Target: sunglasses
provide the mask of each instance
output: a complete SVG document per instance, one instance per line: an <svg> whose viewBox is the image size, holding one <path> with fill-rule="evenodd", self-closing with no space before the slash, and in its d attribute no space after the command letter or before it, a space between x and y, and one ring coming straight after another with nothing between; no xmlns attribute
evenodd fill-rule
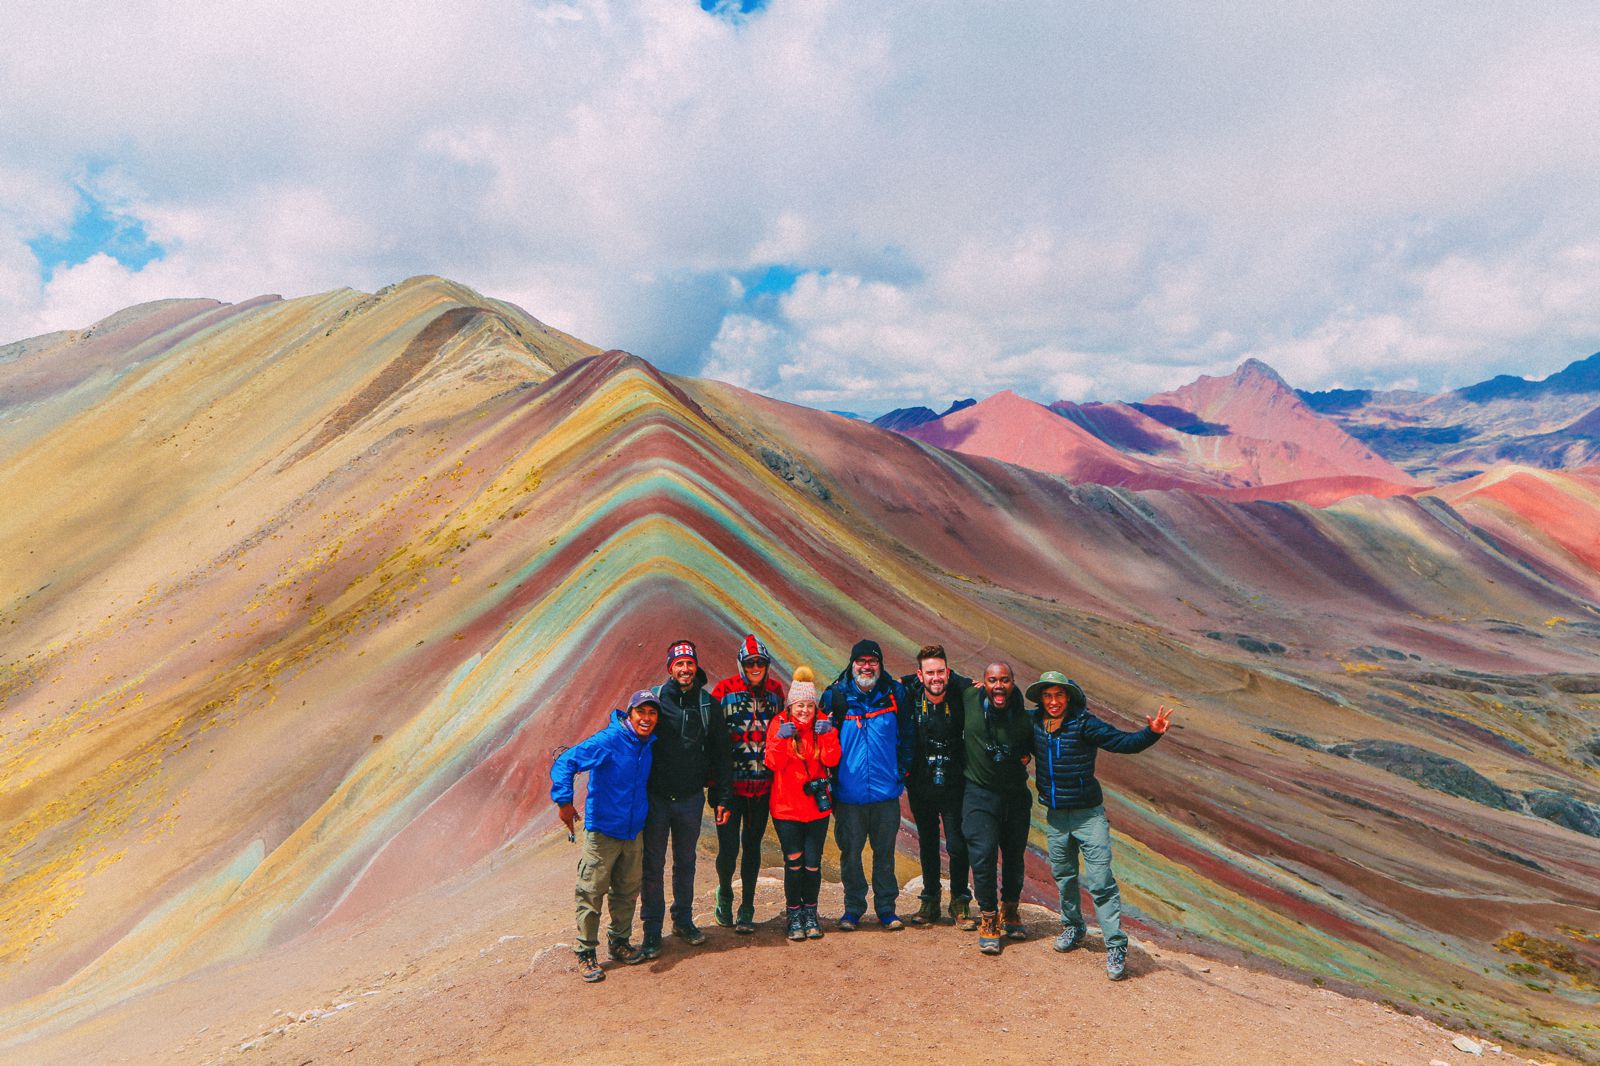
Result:
<svg viewBox="0 0 1600 1066"><path fill-rule="evenodd" d="M769 665L769 660L762 658L752 658L744 661L744 665L755 667L765 667Z"/></svg>

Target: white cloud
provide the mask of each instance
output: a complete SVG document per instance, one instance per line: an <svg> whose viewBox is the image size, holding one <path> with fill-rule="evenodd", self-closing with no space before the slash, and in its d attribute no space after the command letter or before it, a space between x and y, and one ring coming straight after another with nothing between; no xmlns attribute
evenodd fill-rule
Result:
<svg viewBox="0 0 1600 1066"><path fill-rule="evenodd" d="M1600 346L1596 285L1600 206L1587 192L1600 161L1600 81L1591 76L1600 30L1592 5L1231 5L882 5L780 2L737 24L704 14L693 0L313 2L219 8L144 0L12 0L0 19L0 338L81 325L139 299L378 287L415 272L441 273L508 299L598 345L627 347L666 365L865 411L1009 387L1041 399L1135 397L1259 355L1297 384L1461 384L1503 369L1543 374ZM76 187L90 171L167 254L138 271L93 258L40 283L25 242L70 224ZM782 298L748 299L731 275L776 262L812 269Z"/></svg>

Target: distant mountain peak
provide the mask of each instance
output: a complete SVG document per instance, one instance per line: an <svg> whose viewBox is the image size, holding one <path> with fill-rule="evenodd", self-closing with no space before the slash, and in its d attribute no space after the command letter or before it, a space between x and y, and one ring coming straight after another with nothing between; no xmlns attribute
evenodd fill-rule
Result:
<svg viewBox="0 0 1600 1066"><path fill-rule="evenodd" d="M978 402L973 397L954 401L941 414L926 406L916 406L894 409L872 420L872 424L878 427L900 432L934 421L973 406Z"/></svg>
<svg viewBox="0 0 1600 1066"><path fill-rule="evenodd" d="M1502 374L1488 380L1456 390L1455 395L1470 402L1485 403L1503 399L1529 399L1544 395L1600 392L1600 351L1590 356L1575 362L1541 380L1536 381L1517 376Z"/></svg>
<svg viewBox="0 0 1600 1066"><path fill-rule="evenodd" d="M1288 390L1288 385L1278 372L1268 364L1258 359L1251 357L1242 362L1233 376L1236 381L1242 382L1255 378L1265 379Z"/></svg>
<svg viewBox="0 0 1600 1066"><path fill-rule="evenodd" d="M873 425L894 431L903 431L935 420L940 416L928 406L915 406L894 409L872 420Z"/></svg>

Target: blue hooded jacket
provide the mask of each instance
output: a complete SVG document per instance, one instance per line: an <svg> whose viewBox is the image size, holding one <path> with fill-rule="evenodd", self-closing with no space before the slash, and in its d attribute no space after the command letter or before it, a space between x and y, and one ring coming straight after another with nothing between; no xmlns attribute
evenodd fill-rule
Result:
<svg viewBox="0 0 1600 1066"><path fill-rule="evenodd" d="M1042 707L1033 711L1033 730L1036 784L1039 804L1053 810L1075 810L1092 808L1103 804L1103 792L1095 773L1096 753L1100 749L1119 754L1134 754L1145 750L1160 740L1160 735L1147 728L1134 732L1122 731L1088 712L1083 691L1074 683L1069 683L1069 705L1063 722L1055 733L1045 728Z"/></svg>
<svg viewBox="0 0 1600 1066"><path fill-rule="evenodd" d="M651 747L656 739L654 735L641 740L629 722L626 712L614 710L607 727L559 755L551 767L551 798L558 805L571 803L574 795L574 778L579 773L590 773L584 816L584 827L619 840L633 840L643 828L648 808L647 788L652 762Z"/></svg>
<svg viewBox="0 0 1600 1066"><path fill-rule="evenodd" d="M903 686L884 673L870 692L862 693L847 669L824 691L819 702L820 712L830 716L840 735L842 757L837 772L837 801L847 804L862 804L899 799L911 767L914 744L914 730L908 698Z"/></svg>

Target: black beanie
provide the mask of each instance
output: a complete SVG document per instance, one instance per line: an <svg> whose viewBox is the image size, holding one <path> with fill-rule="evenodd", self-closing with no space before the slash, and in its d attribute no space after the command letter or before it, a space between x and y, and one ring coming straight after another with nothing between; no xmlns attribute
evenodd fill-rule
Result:
<svg viewBox="0 0 1600 1066"><path fill-rule="evenodd" d="M881 665L883 661L882 651L878 643L869 639L861 639L853 646L850 657L851 662L864 656L869 656L877 659Z"/></svg>

